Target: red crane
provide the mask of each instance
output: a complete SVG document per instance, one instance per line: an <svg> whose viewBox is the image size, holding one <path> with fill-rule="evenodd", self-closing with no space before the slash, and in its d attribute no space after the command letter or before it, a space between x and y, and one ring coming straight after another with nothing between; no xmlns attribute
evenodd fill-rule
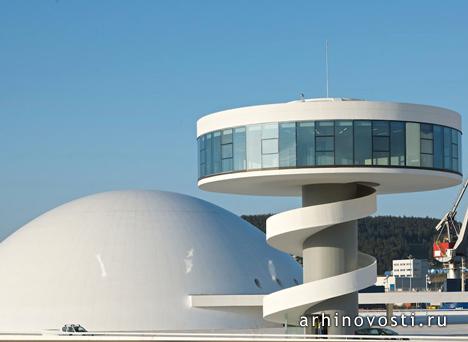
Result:
<svg viewBox="0 0 468 342"><path fill-rule="evenodd" d="M459 205L468 186L468 178L459 193L457 198L452 208L448 211L435 228L438 233L433 245L433 257L438 261L444 264L444 267L449 270L448 278L455 278L455 259L457 255L457 248L459 248L464 239L468 220L468 209L465 213L463 222L460 225L456 220L457 210Z"/></svg>

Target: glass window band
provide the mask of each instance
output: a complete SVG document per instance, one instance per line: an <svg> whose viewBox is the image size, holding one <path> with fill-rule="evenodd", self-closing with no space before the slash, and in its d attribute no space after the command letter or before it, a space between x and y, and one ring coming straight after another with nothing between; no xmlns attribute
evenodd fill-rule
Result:
<svg viewBox="0 0 468 342"><path fill-rule="evenodd" d="M228 128L204 134L197 139L198 149L198 162L199 178L218 174L252 170L315 167L403 167L442 170L461 174L462 149L461 144L461 132L455 129L443 126L424 123L378 120L328 120L326 121L307 121L272 123L267 123Z"/></svg>

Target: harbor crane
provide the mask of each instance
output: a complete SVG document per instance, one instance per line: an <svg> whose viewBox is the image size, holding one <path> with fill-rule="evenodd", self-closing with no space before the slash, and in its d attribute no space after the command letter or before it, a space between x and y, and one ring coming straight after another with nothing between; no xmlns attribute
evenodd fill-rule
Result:
<svg viewBox="0 0 468 342"><path fill-rule="evenodd" d="M461 261L463 265L464 252L459 250L464 240L468 221L468 209L466 210L464 218L461 224L456 221L457 210L468 186L468 178L464 183L452 207L445 215L436 226L435 228L438 233L433 245L433 258L442 263L447 271L447 279L455 279L459 278L457 273L464 266L458 267L457 264Z"/></svg>

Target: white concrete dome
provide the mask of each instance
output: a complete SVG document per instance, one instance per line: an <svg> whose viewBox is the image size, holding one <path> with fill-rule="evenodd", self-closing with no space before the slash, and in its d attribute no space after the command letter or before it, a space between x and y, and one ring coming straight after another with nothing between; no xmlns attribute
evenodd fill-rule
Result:
<svg viewBox="0 0 468 342"><path fill-rule="evenodd" d="M91 330L123 331L162 330L225 329L266 327L269 323L263 320L261 308L225 308L207 309L190 307L188 296L195 294L257 294L270 293L302 282L302 269L291 257L268 246L264 234L237 216L219 207L199 199L175 193L156 191L116 191L92 195L69 202L42 215L24 226L0 244L0 331L19 331L58 328L67 323L79 323Z"/></svg>

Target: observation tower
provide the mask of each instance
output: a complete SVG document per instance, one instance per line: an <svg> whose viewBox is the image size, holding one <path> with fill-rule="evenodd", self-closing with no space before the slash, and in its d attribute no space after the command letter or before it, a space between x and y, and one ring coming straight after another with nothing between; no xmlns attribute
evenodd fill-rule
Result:
<svg viewBox="0 0 468 342"><path fill-rule="evenodd" d="M371 256L358 252L357 220L376 212L376 194L411 192L440 189L457 185L462 181L461 158L461 116L456 112L439 107L403 103L379 102L340 98L323 98L238 108L214 113L203 117L197 121L199 173L198 186L205 191L251 195L302 196L302 207L272 216L267 221L266 239L270 245L284 252L303 257L303 284L275 292L264 297L263 314L265 319L297 326L300 316L325 314L331 317L354 316L358 314L358 291L376 283L376 260ZM333 326L327 331L333 334L352 333L352 328Z"/></svg>

